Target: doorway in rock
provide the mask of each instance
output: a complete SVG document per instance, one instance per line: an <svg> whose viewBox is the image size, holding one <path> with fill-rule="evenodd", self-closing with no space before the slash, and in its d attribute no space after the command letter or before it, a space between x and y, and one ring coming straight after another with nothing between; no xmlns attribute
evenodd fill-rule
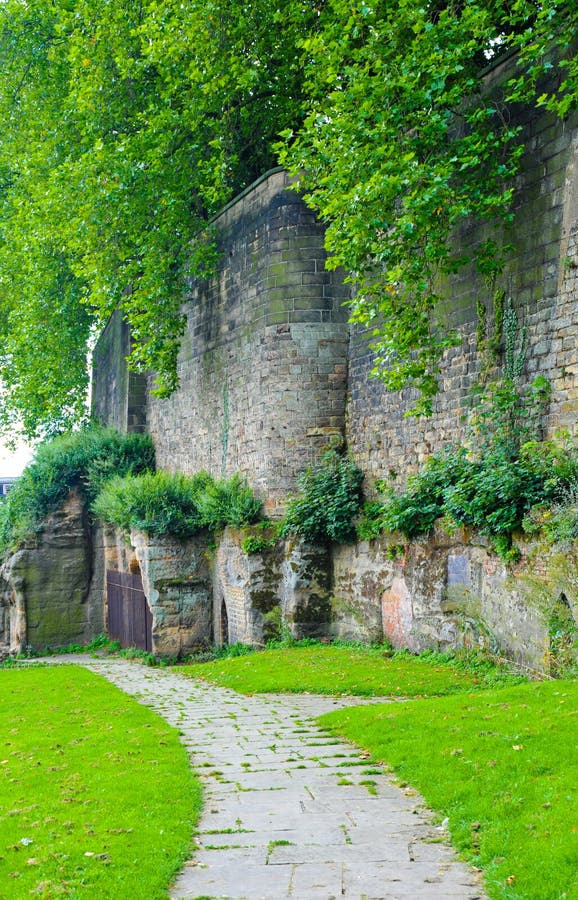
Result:
<svg viewBox="0 0 578 900"><path fill-rule="evenodd" d="M118 640L122 648L133 647L152 652L152 614L145 595L140 574L130 574L109 570L106 572L108 613L107 618L109 637L113 640Z"/></svg>
<svg viewBox="0 0 578 900"><path fill-rule="evenodd" d="M220 627L220 644L224 645L229 643L229 638L228 617L226 605L224 598L221 604Z"/></svg>

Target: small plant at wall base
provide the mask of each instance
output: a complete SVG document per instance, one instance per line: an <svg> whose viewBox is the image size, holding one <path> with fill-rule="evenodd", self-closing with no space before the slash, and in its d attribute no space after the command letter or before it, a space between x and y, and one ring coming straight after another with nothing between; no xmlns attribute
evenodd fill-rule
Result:
<svg viewBox="0 0 578 900"><path fill-rule="evenodd" d="M551 675L555 677L576 677L578 673L578 627L566 598L562 596L552 609L548 623L548 634L550 643L547 657L548 667Z"/></svg>
<svg viewBox="0 0 578 900"><path fill-rule="evenodd" d="M281 536L298 535L310 542L346 541L353 540L355 536L355 528L353 522L359 511L361 504L361 486L363 479L363 473L349 457L341 455L332 449L324 453L319 463L307 469L298 479L299 494L289 502L287 513L281 529Z"/></svg>

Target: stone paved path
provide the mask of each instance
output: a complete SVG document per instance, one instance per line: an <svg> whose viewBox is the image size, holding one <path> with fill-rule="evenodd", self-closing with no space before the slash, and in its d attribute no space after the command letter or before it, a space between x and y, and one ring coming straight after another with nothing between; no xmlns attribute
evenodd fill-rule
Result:
<svg viewBox="0 0 578 900"><path fill-rule="evenodd" d="M227 898L321 900L346 897L361 900L439 900L484 898L473 872L456 860L440 829L432 825L418 795L394 786L385 774L377 773L351 746L334 740L315 727L312 719L323 712L360 701L308 696L245 696L161 670L149 669L120 660L78 660L157 712L180 731L204 786L204 809L199 827L198 848L173 886L171 898Z"/></svg>

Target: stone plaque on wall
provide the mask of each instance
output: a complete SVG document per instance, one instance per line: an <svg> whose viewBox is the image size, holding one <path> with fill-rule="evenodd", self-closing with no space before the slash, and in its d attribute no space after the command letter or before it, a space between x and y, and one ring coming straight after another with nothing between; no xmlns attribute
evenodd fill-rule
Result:
<svg viewBox="0 0 578 900"><path fill-rule="evenodd" d="M469 559L467 555L463 554L449 554L447 561L447 582L448 586L460 585L469 588L471 587L470 568Z"/></svg>

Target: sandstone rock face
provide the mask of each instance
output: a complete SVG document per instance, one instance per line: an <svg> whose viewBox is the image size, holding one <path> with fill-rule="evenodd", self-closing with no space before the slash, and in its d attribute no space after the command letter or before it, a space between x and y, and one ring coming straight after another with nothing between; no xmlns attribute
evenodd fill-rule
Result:
<svg viewBox="0 0 578 900"><path fill-rule="evenodd" d="M105 573L105 529L101 523L91 523L89 535L90 568L91 574L86 601L87 631L89 640L98 635L105 633L105 607L104 603L106 574Z"/></svg>
<svg viewBox="0 0 578 900"><path fill-rule="evenodd" d="M256 553L248 553L243 550L244 533L226 528L217 550L214 573L215 633L218 642L241 643L261 645L271 638L277 638L287 633L296 638L315 636L322 637L331 634L333 615L331 603L330 577L331 567L329 549L296 541L281 541Z"/></svg>
<svg viewBox="0 0 578 900"><path fill-rule="evenodd" d="M248 552L247 531L226 530L216 541L206 532L184 542L168 537L151 539L136 531L129 538L111 529L89 528L81 497L73 491L62 508L48 518L41 533L8 557L0 571L0 654L87 641L103 630L106 568L141 576L145 595L152 614L152 648L156 654L181 657L200 645L230 642L262 645L270 638L289 634L295 637L335 637L358 640L388 639L395 647L413 650L479 647L501 652L530 669L556 671L571 657L578 628L578 542L561 550L532 541L519 542L520 561L509 568L491 552L484 538L461 531L450 536L439 528L429 537L403 545L395 535L350 545L312 546L296 540L274 541L262 529L255 533L260 552Z"/></svg>
<svg viewBox="0 0 578 900"><path fill-rule="evenodd" d="M214 631L216 644L241 642L250 645L263 645L269 638L277 636L281 603L281 581L282 547L278 546L251 554L245 552L242 548L244 533L227 528L218 544L214 564Z"/></svg>
<svg viewBox="0 0 578 900"><path fill-rule="evenodd" d="M298 541L286 541L282 570L282 618L287 624L293 636L297 638L329 636L332 632L333 612L331 604L331 561L329 547L317 546Z"/></svg>
<svg viewBox="0 0 578 900"><path fill-rule="evenodd" d="M205 533L182 542L170 537L150 538L140 532L132 531L131 540L139 566L145 594L153 617L152 634L154 652L160 655L177 657L185 655L196 647L212 642L213 605L209 545L209 536Z"/></svg>
<svg viewBox="0 0 578 900"><path fill-rule="evenodd" d="M22 586L17 579L11 585L4 567L0 571L0 646L5 654L22 652L26 646L26 616L25 599L21 588Z"/></svg>
<svg viewBox="0 0 578 900"><path fill-rule="evenodd" d="M43 650L48 646L56 648L89 640L102 628L102 602L87 603L92 568L90 531L81 496L73 490L60 509L49 516L41 532L7 558L2 567L0 578L2 584L4 633L12 651L21 651L28 647L34 650Z"/></svg>
<svg viewBox="0 0 578 900"><path fill-rule="evenodd" d="M336 615L332 631L344 630L346 622L349 637L376 638L379 633L397 647L418 652L429 648L443 650L465 647L479 647L504 654L518 663L538 672L554 667L557 648L552 622L557 610L567 618L568 643L573 621L578 627L578 546L561 551L531 541L519 542L520 562L509 568L491 552L483 538L461 532L450 536L437 528L432 536L407 545L403 553L392 552L392 543L384 539L365 544L333 548L333 592L340 600L342 609L355 611L349 619ZM366 629L367 622L373 622L371 633Z"/></svg>
<svg viewBox="0 0 578 900"><path fill-rule="evenodd" d="M288 539L250 555L243 550L243 533L227 529L218 544L214 564L213 601L213 631L216 643L238 642L261 646L268 638L287 633L297 638L312 636L366 641L388 639L395 648L446 650L477 647L501 653L534 670L554 669L561 644L551 625L556 608L569 624L566 648L571 640L572 621L578 623L578 548L561 553L528 541L520 544L521 560L515 567L507 567L490 550L484 538L463 531L450 536L439 528L429 537L403 545L395 535L350 545L312 546Z"/></svg>
<svg viewBox="0 0 578 900"><path fill-rule="evenodd" d="M333 577L332 582L332 604L334 612L333 634L342 639L353 640L378 641L382 639L384 634L382 603L385 592L391 589L394 579L395 565L392 557L398 552L398 545L388 538L381 538L375 541L343 545L335 545L332 549Z"/></svg>

